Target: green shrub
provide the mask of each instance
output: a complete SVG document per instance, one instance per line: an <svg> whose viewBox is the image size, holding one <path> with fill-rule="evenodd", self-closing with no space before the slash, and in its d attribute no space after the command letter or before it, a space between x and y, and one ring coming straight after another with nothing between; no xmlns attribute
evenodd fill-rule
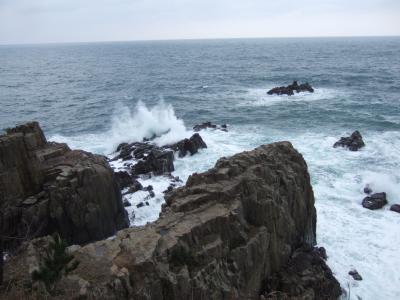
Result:
<svg viewBox="0 0 400 300"><path fill-rule="evenodd" d="M67 275L78 267L80 261L73 261L74 257L67 252L67 243L57 234L52 235L52 241L50 242L40 263L39 268L32 273L32 281L39 281L44 283L47 291L51 294L54 290L56 283L60 280L63 275Z"/></svg>

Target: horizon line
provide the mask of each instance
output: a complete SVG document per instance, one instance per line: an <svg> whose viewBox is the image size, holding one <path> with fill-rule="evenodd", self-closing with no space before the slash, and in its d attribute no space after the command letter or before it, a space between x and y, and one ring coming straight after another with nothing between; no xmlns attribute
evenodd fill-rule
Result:
<svg viewBox="0 0 400 300"><path fill-rule="evenodd" d="M117 43L144 42L157 42L180 41L196 41L219 40L234 40L257 39L312 39L335 38L393 38L400 37L400 35L332 35L330 36L273 36L263 37L259 36L251 37L221 37L199 38L182 38L148 39L143 39L121 40L105 40L83 41L74 41L52 42L32 42L24 43L26 42L18 43L0 43L0 47L5 46L27 46L54 45L77 44L84 44Z"/></svg>

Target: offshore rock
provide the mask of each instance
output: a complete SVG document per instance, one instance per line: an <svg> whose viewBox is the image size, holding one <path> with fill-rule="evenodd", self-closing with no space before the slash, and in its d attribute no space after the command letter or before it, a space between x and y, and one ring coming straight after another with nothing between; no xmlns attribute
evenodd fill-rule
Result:
<svg viewBox="0 0 400 300"><path fill-rule="evenodd" d="M280 95L287 95L289 96L294 95L294 92L298 93L303 92L309 92L313 94L314 90L309 83L300 84L300 85L295 81L290 85L286 86L276 87L272 89L267 92L268 95L275 95L273 94Z"/></svg>
<svg viewBox="0 0 400 300"><path fill-rule="evenodd" d="M372 196L365 197L362 201L362 206L365 208L372 210L380 209L381 208L387 204L386 193L382 192L383 193L377 193L370 195Z"/></svg>
<svg viewBox="0 0 400 300"><path fill-rule="evenodd" d="M219 129L219 130L227 132L228 130L227 125L225 124L219 126L215 124L210 123L212 122L207 121L200 124L195 125L193 128L193 130L197 132L206 129Z"/></svg>
<svg viewBox="0 0 400 300"><path fill-rule="evenodd" d="M193 136L188 139L185 139L179 142L168 147L172 149L177 152L179 157L183 157L187 155L188 154L193 155L197 153L199 149L206 148L208 148L206 144L198 133L195 133Z"/></svg>
<svg viewBox="0 0 400 300"><path fill-rule="evenodd" d="M84 297L91 299L258 299L272 275L285 270L290 259L297 257L296 250L305 247L312 248L316 239L316 211L314 207L314 197L306 162L288 141L258 147L252 151L244 152L228 158L221 158L212 169L204 173L191 175L186 185L167 194L167 200L159 219L145 226L130 228L119 231L115 238L89 244L83 247L71 249L72 254L80 263L77 269L58 283L59 292L73 298ZM6 264L6 282L22 282L31 280L26 268L33 269L37 266L37 257L39 253L32 242L21 249L20 254L9 259ZM326 276L328 268L319 262L316 267L309 268L310 272L319 271L309 274L314 283L307 289L337 288L335 278ZM325 268L325 273L320 273L319 268ZM320 291L314 291L315 295L322 295ZM20 269L20 265L25 265L25 270ZM288 273L290 280L294 277Z"/></svg>
<svg viewBox="0 0 400 300"><path fill-rule="evenodd" d="M11 238L5 240L5 248L12 248L16 246L23 240L58 232L70 243L83 243L103 239L128 226L128 220L122 203L120 191L113 171L104 157L79 150L71 151L66 144L47 142L38 122L32 122L7 130L7 134L0 136L0 204L3 215L2 234Z"/></svg>
<svg viewBox="0 0 400 300"><path fill-rule="evenodd" d="M359 131L355 131L348 137L341 137L339 141L336 142L333 146L334 148L339 147L343 147L347 148L351 151L357 151L361 148L365 146L365 144Z"/></svg>

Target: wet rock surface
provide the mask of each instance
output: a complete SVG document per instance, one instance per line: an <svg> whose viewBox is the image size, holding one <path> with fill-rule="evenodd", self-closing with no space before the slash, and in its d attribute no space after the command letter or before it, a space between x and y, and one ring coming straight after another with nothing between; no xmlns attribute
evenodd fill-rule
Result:
<svg viewBox="0 0 400 300"><path fill-rule="evenodd" d="M199 149L207 148L206 144L198 133L196 133L189 138L167 146L160 147L150 141L142 142L137 142L129 144L124 142L117 147L118 154L111 160L114 161L120 159L124 161L131 160L135 160L130 166L132 175L137 175L135 176L151 173L156 176L169 174L175 170L173 162L174 160L174 152L177 152L179 157L183 157L189 154L193 155L197 153Z"/></svg>
<svg viewBox="0 0 400 300"><path fill-rule="evenodd" d="M390 210L395 212L400 213L400 204L393 204L392 206L391 204Z"/></svg>
<svg viewBox="0 0 400 300"><path fill-rule="evenodd" d="M332 146L335 148L339 147L343 147L347 148L351 151L357 151L361 148L365 146L365 144L359 131L355 131L348 137L341 137L339 141L338 141Z"/></svg>
<svg viewBox="0 0 400 300"><path fill-rule="evenodd" d="M306 164L302 156L287 141L259 147L252 151L244 152L218 161L215 167L204 173L191 175L185 186L174 190L167 194L163 211L157 221L142 227L130 228L119 231L115 238L94 243L72 249L72 255L82 263L68 277L64 277L57 286L60 292L78 291L78 297L116 299L258 299L260 294L276 274L280 274L277 283L291 282L301 294L308 293L316 298L320 295L339 295L340 290L328 267L323 263L324 251L313 250L316 238L316 212L314 206L314 197ZM6 264L6 282L22 282L31 277L25 270L34 268L40 252L36 246L41 241L35 240L24 245L18 255L9 259ZM26 268L21 271L21 264Z"/></svg>
<svg viewBox="0 0 400 300"><path fill-rule="evenodd" d="M267 92L268 95L286 95L290 96L295 94L293 93L308 92L312 93L315 91L314 90L309 83L300 84L300 85L295 81L290 85L286 86L276 87L272 89Z"/></svg>
<svg viewBox="0 0 400 300"><path fill-rule="evenodd" d="M387 204L386 193L382 192L383 193L377 193L370 195L372 196L365 197L362 201L362 206L365 208L372 210L380 209L381 208Z"/></svg>
<svg viewBox="0 0 400 300"><path fill-rule="evenodd" d="M79 150L70 150L66 144L47 142L45 137L38 123L32 122L8 130L5 135L0 136L0 204L2 208L3 218L2 234L11 238L5 241L5 248L12 248L18 245L21 241L53 233L58 231L68 242L80 244L102 239L114 234L118 230L127 227L129 223L124 209L118 184L113 171L104 157Z"/></svg>

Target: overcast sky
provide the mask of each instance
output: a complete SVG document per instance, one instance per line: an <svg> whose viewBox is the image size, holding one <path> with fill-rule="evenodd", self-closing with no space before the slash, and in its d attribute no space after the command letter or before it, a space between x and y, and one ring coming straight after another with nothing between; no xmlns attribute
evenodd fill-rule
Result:
<svg viewBox="0 0 400 300"><path fill-rule="evenodd" d="M255 37L330 36L400 35L400 0L304 0L300 1L284 0L0 0L0 44L58 42L70 42L136 40L204 38Z"/></svg>

